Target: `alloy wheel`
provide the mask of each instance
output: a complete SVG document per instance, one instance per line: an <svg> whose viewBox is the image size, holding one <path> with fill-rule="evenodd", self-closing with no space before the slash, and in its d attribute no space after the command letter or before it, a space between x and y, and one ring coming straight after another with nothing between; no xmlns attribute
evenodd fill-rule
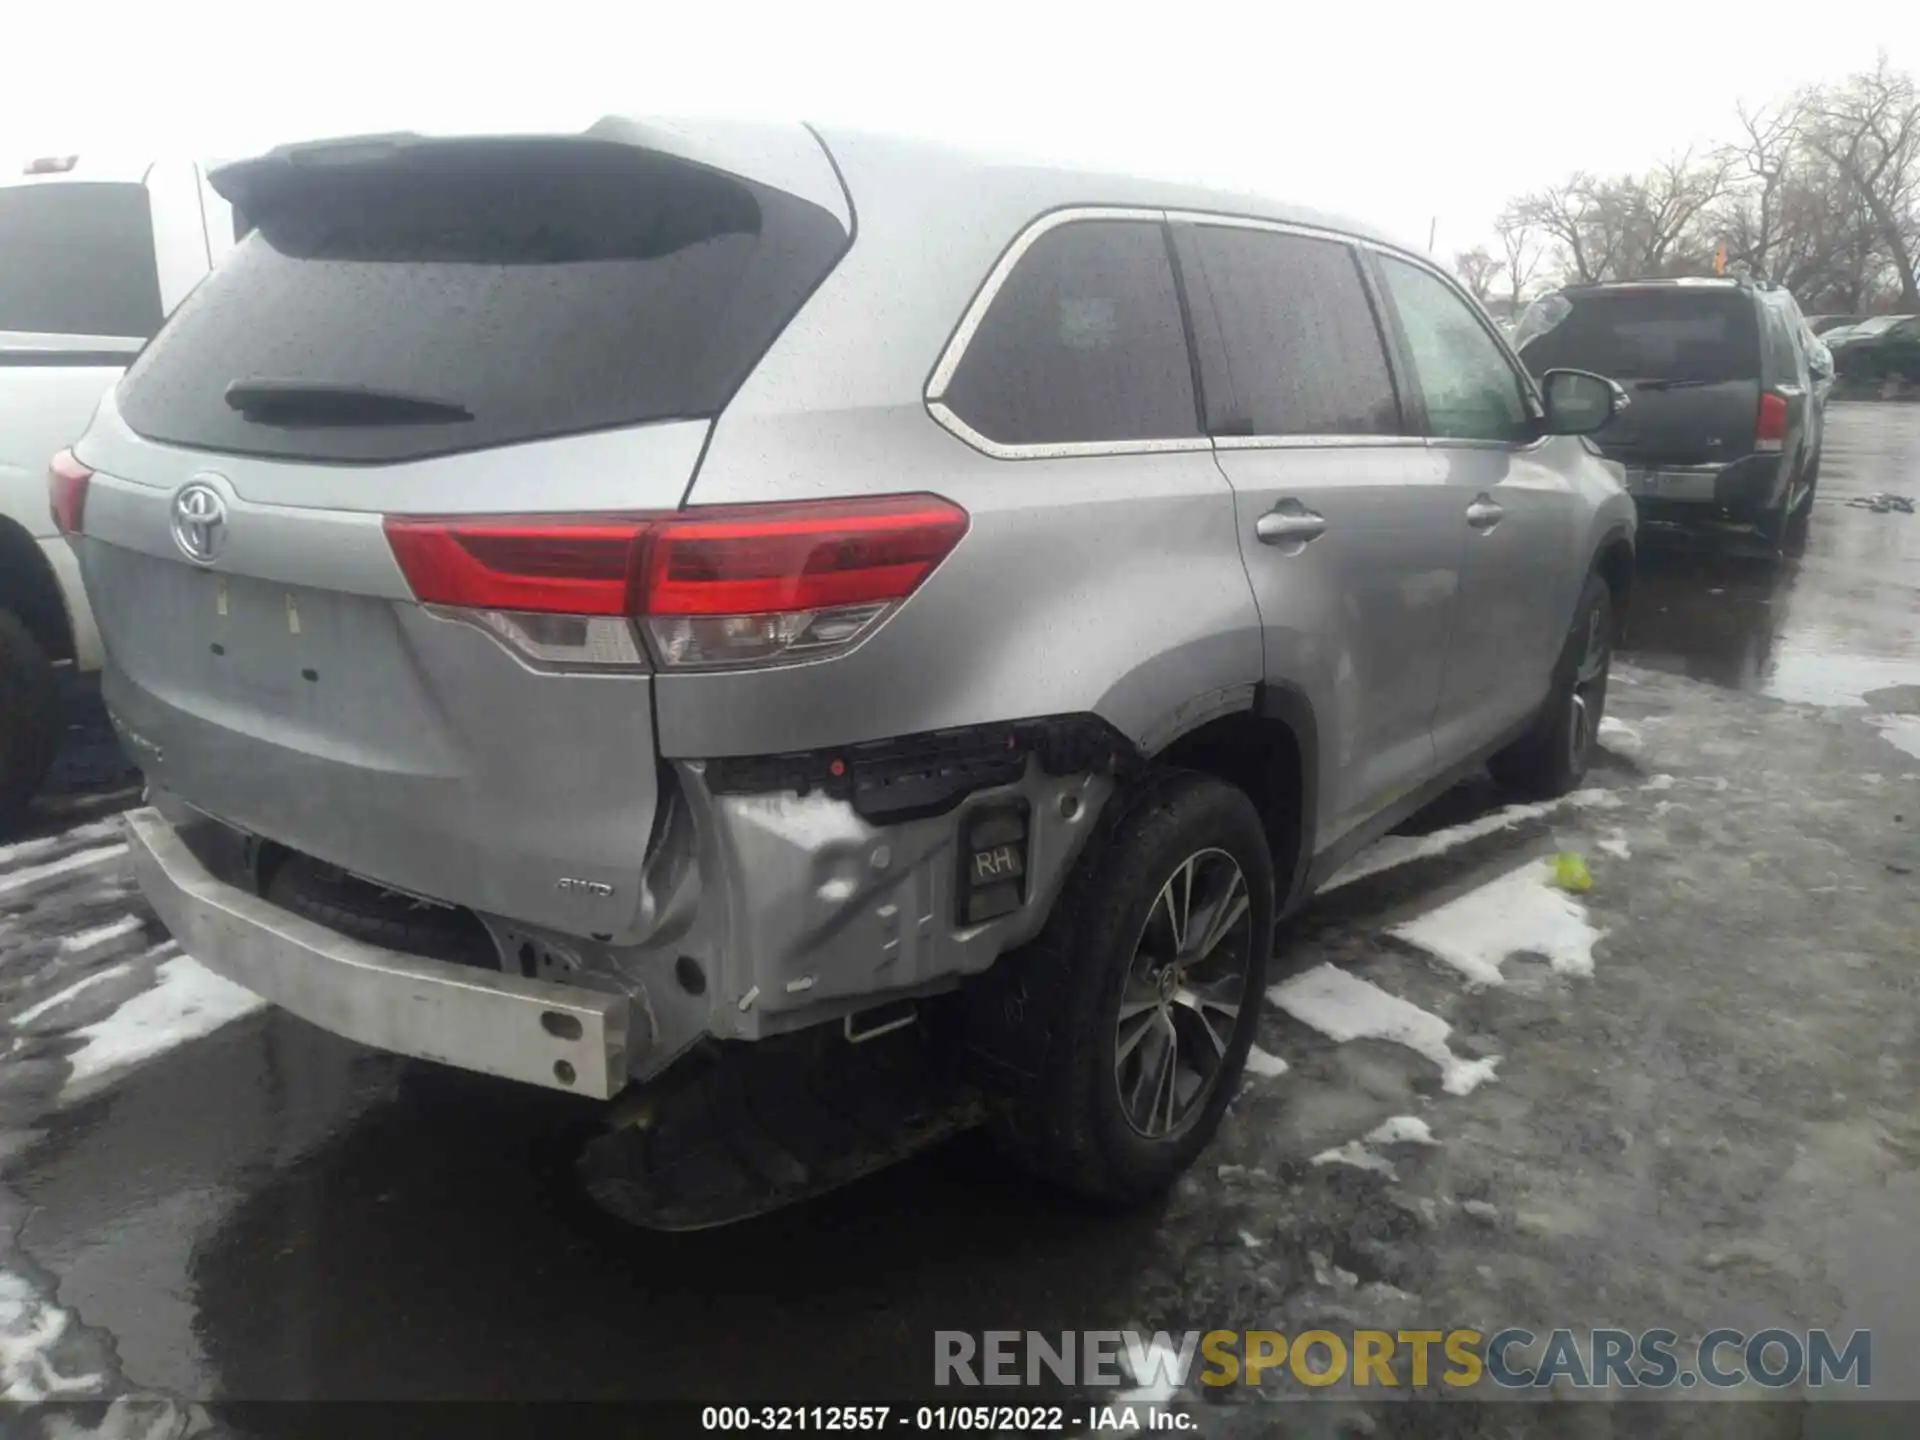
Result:
<svg viewBox="0 0 1920 1440"><path fill-rule="evenodd" d="M1254 936L1248 883L1238 862L1224 850L1210 848L1196 852L1177 865L1159 891L1137 941L1122 994L1116 1026L1114 1075L1122 1112L1136 1133L1150 1139L1165 1139L1182 1132L1201 1113L1218 1084L1247 993Z"/></svg>
<svg viewBox="0 0 1920 1440"><path fill-rule="evenodd" d="M1606 630L1606 613L1604 607L1597 606L1590 612L1583 651L1577 666L1571 702L1568 730L1569 759L1576 774L1583 771L1601 715L1610 660L1610 646Z"/></svg>

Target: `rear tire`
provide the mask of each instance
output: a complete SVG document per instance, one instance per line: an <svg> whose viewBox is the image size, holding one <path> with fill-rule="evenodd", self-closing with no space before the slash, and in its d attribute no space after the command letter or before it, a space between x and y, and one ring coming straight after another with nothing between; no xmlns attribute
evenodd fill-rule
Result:
<svg viewBox="0 0 1920 1440"><path fill-rule="evenodd" d="M1592 758L1604 712L1613 641L1613 618L1610 588L1599 574L1590 574L1586 582L1556 670L1552 692L1528 733L1488 762L1489 770L1500 785L1528 798L1554 798L1567 793L1583 782Z"/></svg>
<svg viewBox="0 0 1920 1440"><path fill-rule="evenodd" d="M1761 518L1758 528L1772 558L1777 560L1783 556L1788 546L1789 534L1798 510L1794 497L1795 479L1790 475L1777 504Z"/></svg>
<svg viewBox="0 0 1920 1440"><path fill-rule="evenodd" d="M1162 771L1112 803L1101 829L1071 875L1040 937L1000 963L1011 968L1025 1029L1043 1037L1031 1074L1013 1082L1012 1103L996 1124L1006 1151L1035 1172L1086 1197L1115 1205L1138 1201L1169 1187L1208 1144L1236 1090L1255 1031L1274 925L1274 870L1261 818L1246 793L1208 775Z"/></svg>
<svg viewBox="0 0 1920 1440"><path fill-rule="evenodd" d="M53 764L59 739L60 715L58 681L51 660L28 628L13 611L0 609L0 832L17 821Z"/></svg>

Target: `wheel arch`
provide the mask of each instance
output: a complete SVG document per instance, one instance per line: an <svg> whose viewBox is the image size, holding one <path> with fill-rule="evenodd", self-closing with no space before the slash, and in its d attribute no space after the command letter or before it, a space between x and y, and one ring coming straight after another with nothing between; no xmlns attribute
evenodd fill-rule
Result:
<svg viewBox="0 0 1920 1440"><path fill-rule="evenodd" d="M1635 576L1635 553L1631 535L1626 526L1620 524L1608 532L1596 548L1591 570L1599 574L1608 586L1613 618L1614 641L1616 645L1623 636Z"/></svg>
<svg viewBox="0 0 1920 1440"><path fill-rule="evenodd" d="M1156 765L1193 770L1214 776L1247 792L1260 812L1273 861L1276 882L1275 915L1287 913L1302 895L1311 862L1318 795L1318 730L1311 704L1303 693L1290 685L1266 683L1253 687L1242 706L1184 730L1150 756Z"/></svg>

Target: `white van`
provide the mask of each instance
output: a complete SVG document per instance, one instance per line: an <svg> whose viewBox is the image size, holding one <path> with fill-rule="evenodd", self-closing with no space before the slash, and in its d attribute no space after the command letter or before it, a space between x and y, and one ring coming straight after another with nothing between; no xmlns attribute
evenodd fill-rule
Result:
<svg viewBox="0 0 1920 1440"><path fill-rule="evenodd" d="M172 309L232 246L243 223L207 182L205 166L188 160L132 161L66 156L32 161L0 182L0 830L25 806L53 759L58 733L59 669L98 670L101 648L71 551L58 534L48 504L48 460L82 433L99 399Z"/></svg>

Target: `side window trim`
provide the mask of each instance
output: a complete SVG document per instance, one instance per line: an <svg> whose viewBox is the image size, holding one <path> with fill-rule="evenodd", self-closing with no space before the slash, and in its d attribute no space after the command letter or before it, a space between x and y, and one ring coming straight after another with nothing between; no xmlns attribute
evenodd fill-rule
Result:
<svg viewBox="0 0 1920 1440"><path fill-rule="evenodd" d="M1486 317L1481 306L1443 269L1412 253L1365 238L1359 243L1375 257L1385 256L1419 269L1441 282L1460 301L1495 348L1518 383L1524 407L1535 421L1545 418L1544 404L1532 375L1519 360L1509 341ZM1425 415L1423 397L1420 402L1426 445L1438 448L1465 448L1492 449L1512 453L1528 453L1545 445L1554 436L1544 433L1529 441L1508 441L1431 435L1431 418ZM1381 280L1381 297L1393 319L1393 332L1400 346L1408 346L1397 308ZM1405 351L1409 381L1417 377L1409 346ZM1368 269L1378 275L1378 261L1373 259ZM1409 387L1417 395L1418 385Z"/></svg>
<svg viewBox="0 0 1920 1440"><path fill-rule="evenodd" d="M1015 236L994 264L968 304L926 382L922 395L929 414L937 423L976 450L999 460L1209 451L1213 443L1205 434L1173 438L1075 442L1003 443L983 435L945 403L945 395L984 318L1018 264L1039 239L1055 229L1080 221L1133 221L1153 224L1165 236L1168 213L1155 207L1089 205L1065 207L1039 215ZM1178 290L1181 278L1170 246L1166 257ZM1194 349L1190 323L1184 333L1191 361Z"/></svg>
<svg viewBox="0 0 1920 1440"><path fill-rule="evenodd" d="M1187 318L1190 351L1196 372L1196 391L1200 404L1200 429L1216 443L1232 434L1228 429L1239 404L1224 337L1218 320L1217 299L1203 265L1192 247L1192 222L1173 218L1166 226L1177 282L1188 303ZM1209 384L1209 377L1217 378L1218 384Z"/></svg>
<svg viewBox="0 0 1920 1440"><path fill-rule="evenodd" d="M1423 444L1432 438L1424 394L1418 384L1410 346L1397 309L1391 302L1377 258L1383 252L1379 246L1364 242L1356 245L1356 258L1388 355L1390 370L1399 400L1403 432L1420 440Z"/></svg>

